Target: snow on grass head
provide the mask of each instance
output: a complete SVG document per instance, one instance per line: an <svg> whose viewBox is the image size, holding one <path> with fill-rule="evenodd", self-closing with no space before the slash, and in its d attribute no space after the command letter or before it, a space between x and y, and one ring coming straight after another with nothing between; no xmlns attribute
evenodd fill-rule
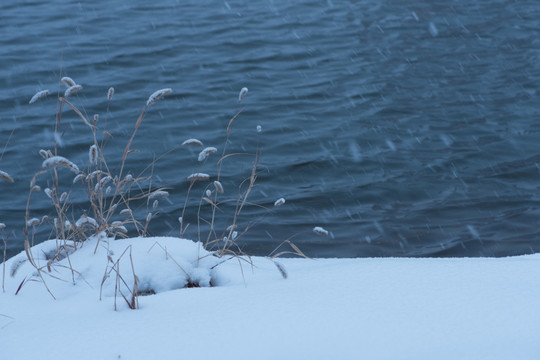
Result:
<svg viewBox="0 0 540 360"><path fill-rule="evenodd" d="M76 165L72 162L64 157L60 156L52 156L43 161L42 166L44 169L47 168L62 167L67 168L74 172L75 172L77 175L80 171L77 165Z"/></svg>

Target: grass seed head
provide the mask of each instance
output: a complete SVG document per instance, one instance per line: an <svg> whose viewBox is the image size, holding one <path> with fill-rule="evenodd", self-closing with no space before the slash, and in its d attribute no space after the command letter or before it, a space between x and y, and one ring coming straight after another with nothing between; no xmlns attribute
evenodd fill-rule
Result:
<svg viewBox="0 0 540 360"><path fill-rule="evenodd" d="M79 219L75 224L78 229L82 228L86 226L89 226L94 228L98 228L99 226L96 220L93 218L86 215L82 215Z"/></svg>
<svg viewBox="0 0 540 360"><path fill-rule="evenodd" d="M101 187L102 187L113 179L110 175L108 175L104 177L99 181L101 182L99 182Z"/></svg>
<svg viewBox="0 0 540 360"><path fill-rule="evenodd" d="M241 102L246 96L248 92L248 88L247 87L243 87L240 92L239 94L238 101Z"/></svg>
<svg viewBox="0 0 540 360"><path fill-rule="evenodd" d="M48 158L49 156L48 152L42 149L38 151L40 152L39 153L40 155L44 160Z"/></svg>
<svg viewBox="0 0 540 360"><path fill-rule="evenodd" d="M277 207L282 205L287 201L283 198L279 198L279 199L275 201L274 206Z"/></svg>
<svg viewBox="0 0 540 360"><path fill-rule="evenodd" d="M7 172L0 170L0 179L5 181L7 182L14 183L14 180Z"/></svg>
<svg viewBox="0 0 540 360"><path fill-rule="evenodd" d="M127 229L123 224L122 222L118 221L114 221L111 225L111 226L110 230L113 232L120 232L124 234L127 234Z"/></svg>
<svg viewBox="0 0 540 360"><path fill-rule="evenodd" d="M203 145L203 144L200 140L192 138L191 139L185 140L182 144L182 146L198 146L202 147Z"/></svg>
<svg viewBox="0 0 540 360"><path fill-rule="evenodd" d="M313 228L313 232L317 234L318 235L322 236L326 236L328 235L328 231L321 227L317 227L319 226Z"/></svg>
<svg viewBox="0 0 540 360"><path fill-rule="evenodd" d="M71 87L76 85L75 81L71 78L66 76L61 78L61 82L63 82L67 87Z"/></svg>
<svg viewBox="0 0 540 360"><path fill-rule="evenodd" d="M187 179L191 181L202 181L209 180L210 176L208 174L204 173L195 173L188 176Z"/></svg>
<svg viewBox="0 0 540 360"><path fill-rule="evenodd" d="M153 192L148 196L149 201L151 201L155 199L163 198L164 197L168 197L169 195L170 194L166 191L161 190L157 190Z"/></svg>
<svg viewBox="0 0 540 360"><path fill-rule="evenodd" d="M123 216L131 216L132 212L131 210L126 208L126 209L121 210L119 214Z"/></svg>
<svg viewBox="0 0 540 360"><path fill-rule="evenodd" d="M221 182L216 180L215 182L214 180L214 186L216 190L217 191L222 194L224 193L224 189L221 183Z"/></svg>
<svg viewBox="0 0 540 360"><path fill-rule="evenodd" d="M107 96L107 100L110 101L111 101L115 91L113 87L111 87L108 89Z"/></svg>
<svg viewBox="0 0 540 360"><path fill-rule="evenodd" d="M97 146L97 145L93 144L95 145L90 146L89 151L89 161L91 165L92 165L96 164L98 160L99 150Z"/></svg>
<svg viewBox="0 0 540 360"><path fill-rule="evenodd" d="M60 156L52 156L47 159L42 163L42 167L44 168L61 167L65 167L78 174L80 172L79 168L75 164L64 157Z"/></svg>
<svg viewBox="0 0 540 360"><path fill-rule="evenodd" d="M38 92L33 96L29 102L29 104L33 104L37 102L50 94L49 90L46 89Z"/></svg>
<svg viewBox="0 0 540 360"><path fill-rule="evenodd" d="M83 180L85 177L85 175L81 173L81 174L76 175L73 180L73 184L74 184L79 181Z"/></svg>
<svg viewBox="0 0 540 360"><path fill-rule="evenodd" d="M86 176L86 181L92 180L96 177L104 173L103 172L102 170L96 170Z"/></svg>
<svg viewBox="0 0 540 360"><path fill-rule="evenodd" d="M146 105L148 107L150 106L159 100L166 95L167 95L173 92L171 88L166 88L155 91L148 99Z"/></svg>
<svg viewBox="0 0 540 360"><path fill-rule="evenodd" d="M203 200L209 204L211 205L214 204L212 200L209 198L205 196L201 198L203 199L201 200Z"/></svg>
<svg viewBox="0 0 540 360"><path fill-rule="evenodd" d="M208 156L217 152L217 149L214 147L208 147L204 149L199 153L198 160L200 162L206 159Z"/></svg>
<svg viewBox="0 0 540 360"><path fill-rule="evenodd" d="M64 96L66 98L70 96L74 93L79 91L83 89L84 88L80 85L74 85L72 86L71 86L65 91Z"/></svg>
<svg viewBox="0 0 540 360"><path fill-rule="evenodd" d="M28 227L32 227L36 226L40 224L40 220L36 218L29 219L27 223Z"/></svg>

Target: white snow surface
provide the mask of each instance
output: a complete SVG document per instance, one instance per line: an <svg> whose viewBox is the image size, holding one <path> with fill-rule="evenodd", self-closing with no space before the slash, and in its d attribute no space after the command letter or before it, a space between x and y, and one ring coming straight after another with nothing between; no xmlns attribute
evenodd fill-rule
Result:
<svg viewBox="0 0 540 360"><path fill-rule="evenodd" d="M0 355L5 359L280 359L540 359L540 254L505 258L454 258L440 259L384 258L350 259L280 259L279 263L287 270L288 278L284 280L272 260L262 257L243 258L218 258L207 252L197 243L179 238L143 238L115 240L103 237L89 240L66 258L42 270L43 278L56 300L48 292L24 252L6 261L5 292L0 293ZM139 310L130 310L121 295L116 297L118 310L114 311L116 274L113 270L105 282L100 301L100 286L104 275L120 257L120 275L130 287L133 283L130 253L140 289L153 289L157 294L139 297ZM31 248L37 266L44 266L58 245L53 239ZM208 286L197 288L182 288L189 279ZM28 280L16 295L17 288L24 279Z"/></svg>

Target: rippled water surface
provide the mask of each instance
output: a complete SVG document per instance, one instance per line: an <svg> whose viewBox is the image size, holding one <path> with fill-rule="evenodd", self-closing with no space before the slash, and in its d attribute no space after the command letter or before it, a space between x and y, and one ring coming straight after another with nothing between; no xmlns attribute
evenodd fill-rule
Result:
<svg viewBox="0 0 540 360"><path fill-rule="evenodd" d="M149 94L169 86L174 92L148 109L132 146L140 151L130 156L127 167L135 176L156 160L146 172L155 174L151 186L168 188L170 195L148 227L152 235L179 235L178 220L186 200L187 176L198 169L197 149L179 147L182 141L193 136L223 152L229 119L238 111L242 111L232 125L226 153L242 153L223 161L221 179L230 199L236 196L240 183L249 176L258 152L257 181L239 219L240 229L250 228L238 238L240 246L251 253L266 254L289 237L310 256L502 256L540 251L540 144L540 4L536 1L386 1L382 0L340 1L85 1L3 1L0 6L0 145L5 146L0 168L15 177L15 184L0 182L0 221L5 222L9 255L23 249L25 211L30 179L42 167L38 149L55 149L56 93L65 89L59 77L69 75L85 88L70 100L88 116L100 113L100 140L107 138L106 154L112 171L118 170L120 157ZM58 140L59 152L87 170L92 134L75 113L64 106ZM184 219L191 224L185 235L197 239L197 210L205 184L197 184L191 192ZM44 192L34 193L30 207L31 216L55 215ZM231 221L235 203L222 203L216 222L218 236ZM74 215L85 209L84 194L73 187ZM42 88L55 94L29 107L28 100ZM36 229L35 242L50 237L51 226L45 224ZM217 174L214 156L202 169L214 178ZM324 238L312 232L313 226L322 226L331 233ZM111 85L117 90L109 107L105 93ZM247 97L238 105L238 93L242 87L250 88ZM43 189L51 183L46 173L37 179ZM285 197L285 205L274 209L274 200ZM144 219L147 210L142 206L136 214ZM201 237L205 240L207 228L201 221ZM209 205L203 205L201 216L208 216Z"/></svg>

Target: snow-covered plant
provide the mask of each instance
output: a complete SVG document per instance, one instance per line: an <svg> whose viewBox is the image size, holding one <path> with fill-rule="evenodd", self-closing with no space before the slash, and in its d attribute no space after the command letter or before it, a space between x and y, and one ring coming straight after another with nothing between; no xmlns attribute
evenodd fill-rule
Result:
<svg viewBox="0 0 540 360"><path fill-rule="evenodd" d="M241 102L246 96L248 92L248 88L247 87L243 87L240 92L238 98L238 102Z"/></svg>
<svg viewBox="0 0 540 360"><path fill-rule="evenodd" d="M112 87L111 86L108 90L107 95L107 100L110 101L111 101L113 96L114 96L115 89Z"/></svg>
<svg viewBox="0 0 540 360"><path fill-rule="evenodd" d="M98 147L96 144L94 144L90 146L89 151L89 161L90 165L94 165L97 164L99 152Z"/></svg>
<svg viewBox="0 0 540 360"><path fill-rule="evenodd" d="M49 90L48 89L37 92L34 96L33 96L29 102L29 104L33 104L37 102L50 94Z"/></svg>
<svg viewBox="0 0 540 360"><path fill-rule="evenodd" d="M44 192L51 202L55 215L50 217L57 239L64 240L84 241L90 236L103 232L112 236L127 237L127 226L132 224L139 235L144 235L158 205L157 199L168 196L168 192L162 189L141 190L140 182L148 182L149 176L134 177L130 174L124 175L124 166L127 158L131 152L130 147L136 132L148 107L172 91L168 88L156 91L149 98L137 121L131 138L126 146L122 159L120 168L115 174L109 167L102 150L103 142L99 140L98 115L94 115L91 123L79 109L65 98L82 89L71 77L62 77L61 82L67 86L63 97L57 98L60 103L69 106L82 121L90 128L92 141L88 149L88 164L83 166L72 161L68 157L57 155L58 147L56 143L53 150L39 150L39 154L42 158L42 170L36 173L32 180L26 213L26 224L27 246L33 245L33 234L37 227L44 225L45 221L38 221L30 216L30 204L33 191L39 187L36 183L47 173L50 177ZM88 208L83 210L82 214L76 215L81 211L72 207L71 187L81 187L87 192ZM144 219L136 219L129 202L146 200L152 207ZM34 103L48 95L48 90L36 93L29 103ZM68 184L64 180L67 175L63 168L70 170L77 175ZM0 170L0 179L13 182L13 178L6 173ZM114 88L110 87L107 93L107 101L111 101L114 94ZM62 133L59 120L55 125L55 133ZM121 214L115 213L119 205L124 209ZM59 106L58 120L62 117L62 106ZM137 193L132 195L133 189L137 189Z"/></svg>
<svg viewBox="0 0 540 360"><path fill-rule="evenodd" d="M148 107L150 106L166 95L172 93L172 89L168 88L164 88L156 91L148 98L146 105Z"/></svg>
<svg viewBox="0 0 540 360"><path fill-rule="evenodd" d="M0 170L0 179L8 182L13 183L14 181L13 179L7 172Z"/></svg>
<svg viewBox="0 0 540 360"><path fill-rule="evenodd" d="M68 88L76 85L76 83L72 78L65 76L63 77L62 77L60 81L65 84Z"/></svg>
<svg viewBox="0 0 540 360"><path fill-rule="evenodd" d="M283 198L280 198L274 202L274 206L277 207L282 205L287 201Z"/></svg>
<svg viewBox="0 0 540 360"><path fill-rule="evenodd" d="M317 234L317 235L326 236L328 235L328 231L321 227L318 226L313 228L313 232Z"/></svg>
<svg viewBox="0 0 540 360"><path fill-rule="evenodd" d="M126 168L126 160L133 152L131 145L145 115L151 106L173 91L169 88L164 88L151 94L136 121L131 136L128 140L116 169L109 166L103 146L107 141L99 137L109 135L105 128L100 130L99 115L94 115L91 120L75 105L66 98L84 89L71 78L64 76L61 80L67 87L63 95L58 97L58 121L54 124L55 142L66 132L59 119L74 113L90 130L88 153L81 157L87 159L81 164L69 159L81 159L74 154L58 154L59 144L55 143L53 148L38 150L43 164L31 181L26 210L25 247L29 263L34 265L41 280L47 286L41 272L50 270L56 260L67 257L89 238L97 239L94 252L98 249L99 243L115 237L128 237L133 230L140 236L146 236L151 221L159 215L160 200L168 200L169 192L165 189L152 186L152 176L132 175ZM236 154L227 152L232 124L242 111L238 111L229 121L220 157L209 156L218 153L218 148L211 146L204 147L199 153L194 165L195 171L183 179L188 185L185 202L179 220L181 238L190 224L189 219L196 215L198 240L215 256L223 258L223 262L232 258L243 259L250 263L249 257L244 255L238 242L251 227L251 223L242 221L241 214L244 208L251 205L248 199L257 179L259 152L253 154L253 165L249 174L238 186L238 194L230 190L226 192L221 180L223 162ZM35 262L31 250L37 228L51 224L57 243L57 251L44 267ZM52 205L53 213L39 218L33 216L30 205L32 196L46 196ZM201 190L200 201L196 214L186 214L186 208L193 190ZM138 292L136 280L128 294L121 294L131 308L136 308ZM180 145L203 147L202 141L190 137ZM74 203L81 203L81 188L86 194L86 208L75 208ZM34 103L48 95L47 90L36 93L29 103ZM111 263L109 268L121 280L121 274L116 263ZM13 178L4 171L0 171L0 179L13 183ZM107 111L114 94L114 88L110 87L107 93ZM237 101L242 102L248 92L247 88L242 88ZM282 265L274 262L284 278L288 274ZM203 172L203 168L210 166L215 162L216 171ZM67 115L61 114L65 105L74 111ZM286 199L282 198L273 203L276 207L284 204ZM201 224L207 226L207 235L201 235ZM216 222L219 215L225 219L226 223ZM303 255L298 248L291 244L295 253ZM44 195L39 195L42 185L44 189ZM71 269L74 278L77 270ZM272 211L269 205L266 210Z"/></svg>
<svg viewBox="0 0 540 360"><path fill-rule="evenodd" d="M80 85L76 84L76 85L71 86L67 89L65 90L64 97L66 98L70 96L74 93L79 91L83 89L82 85Z"/></svg>
<svg viewBox="0 0 540 360"><path fill-rule="evenodd" d="M213 250L215 255L220 257L229 256L234 259L244 255L238 242L243 238L246 233L257 220L247 222L243 219L242 212L246 206L254 206L248 200L257 178L259 153L255 151L251 172L238 186L238 192L230 191L225 192L221 179L222 167L226 160L239 154L227 152L227 147L230 143L231 130L233 122L240 115L241 110L236 112L230 119L226 129L226 139L220 150L222 155L216 159L216 172L202 172L203 168L211 166L209 155L217 153L219 148L207 146L199 153L197 160L203 163L197 167L197 172L191 174L187 178L190 182L186 198L186 205L191 191L195 188L201 188L201 195L197 213L197 228L198 240L202 242L207 250ZM190 224L187 219L185 204L179 219L180 227L180 237L183 237L185 231ZM202 147L203 143L196 139L188 139L181 144L184 146L189 145ZM281 252L277 256L285 253L304 256L299 249L289 241L293 251ZM238 103L244 100L249 90L245 87L240 90L238 97ZM274 202L274 208L285 204L285 198L280 198ZM206 225L207 234L205 238L201 234L201 224ZM218 218L229 219L225 226L217 223ZM282 275L286 273L285 268L277 266ZM270 207L255 205L264 208L269 212L274 210ZM262 129L260 125L256 129L259 134ZM235 204L231 210L230 204Z"/></svg>
<svg viewBox="0 0 540 360"><path fill-rule="evenodd" d="M217 152L217 149L214 147L207 147L204 149L199 153L198 160L200 162L206 159L208 156Z"/></svg>

